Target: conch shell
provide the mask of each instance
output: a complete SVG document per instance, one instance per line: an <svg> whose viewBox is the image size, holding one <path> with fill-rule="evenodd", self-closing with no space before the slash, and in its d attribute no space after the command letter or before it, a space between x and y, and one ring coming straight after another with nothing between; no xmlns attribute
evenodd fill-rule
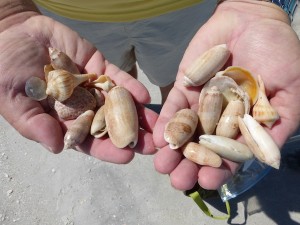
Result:
<svg viewBox="0 0 300 225"><path fill-rule="evenodd" d="M227 61L230 55L230 52L225 43L220 45L217 45L205 52L192 63L185 72L185 74L183 84L185 86L199 86L203 84L215 75L224 65Z"/></svg>
<svg viewBox="0 0 300 225"><path fill-rule="evenodd" d="M177 149L185 144L193 135L197 127L198 122L198 118L197 113L190 109L181 109L181 110L175 113L175 114L166 125L165 128L164 133L164 137L165 141L169 143L169 147L172 149Z"/></svg>
<svg viewBox="0 0 300 225"><path fill-rule="evenodd" d="M265 90L264 84L260 76L258 76L259 88L260 88L259 92L259 96L257 101L252 110L253 118L260 123L261 123L267 126L267 127L271 128L276 121L280 118L278 113L271 105L266 95Z"/></svg>
<svg viewBox="0 0 300 225"><path fill-rule="evenodd" d="M105 135L107 132L105 120L105 111L104 109L105 105L104 105L98 109L95 115L91 126L90 133L90 134L96 138L99 138Z"/></svg>
<svg viewBox="0 0 300 225"><path fill-rule="evenodd" d="M191 142L188 143L182 147L183 153L184 156L191 161L196 163L200 165L205 165L213 167L220 167L222 163L222 161L221 157L209 149L197 143Z"/></svg>
<svg viewBox="0 0 300 225"><path fill-rule="evenodd" d="M200 102L201 106L198 111L198 115L201 123L201 126L205 134L212 134L214 131L220 118L222 110L223 95L222 94L216 86L213 86L206 92L202 102Z"/></svg>
<svg viewBox="0 0 300 225"><path fill-rule="evenodd" d="M88 110L76 118L73 122L69 129L67 131L64 137L64 149L74 148L76 146L82 143L86 138L89 133L92 122L93 121L94 113L92 110Z"/></svg>
<svg viewBox="0 0 300 225"><path fill-rule="evenodd" d="M243 162L252 158L253 158L253 154L249 148L245 145L233 139L225 137L214 135L201 135L199 138L199 143L207 148L211 150L220 156L226 159L236 162Z"/></svg>
<svg viewBox="0 0 300 225"><path fill-rule="evenodd" d="M90 79L96 79L98 75L94 74L81 74L83 75L77 74L73 74L65 70L57 69L59 70L54 70L49 72L47 78L47 85L46 94L51 96L57 100L61 102L62 102L69 98L72 94L75 87L84 82Z"/></svg>
<svg viewBox="0 0 300 225"><path fill-rule="evenodd" d="M137 110L133 99L129 91L123 87L117 86L109 91L107 96L105 100L105 117L106 125L110 139L115 146L119 148L123 148L127 146L134 148L138 141L138 133L139 129L138 118Z"/></svg>
<svg viewBox="0 0 300 225"><path fill-rule="evenodd" d="M245 114L243 118L239 117L239 126L242 134L246 142L250 149L258 160L279 170L281 156L280 151L278 147L272 138L256 120L252 116Z"/></svg>

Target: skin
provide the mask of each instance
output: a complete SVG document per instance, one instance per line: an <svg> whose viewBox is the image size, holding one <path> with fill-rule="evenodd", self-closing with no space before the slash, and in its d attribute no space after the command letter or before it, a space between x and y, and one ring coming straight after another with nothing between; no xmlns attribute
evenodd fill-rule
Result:
<svg viewBox="0 0 300 225"><path fill-rule="evenodd" d="M191 108L197 111L198 103L198 98L201 87L187 88L183 86L184 71L195 58L214 45L226 43L232 53L230 60L226 66L234 65L246 68L252 72L254 76L260 75L265 83L266 91L272 105L279 112L280 120L270 129L266 128L280 148L297 128L300 120L300 41L290 25L289 20L285 12L275 5L267 2L246 0L226 1L219 5L211 18L196 34L187 49L180 65L176 81L162 109L154 130L154 144L160 148L154 159L154 164L157 171L164 174L169 174L171 183L174 188L181 190L191 189L197 182L205 189L216 189L226 182L237 170L238 164L225 160L220 168L213 168L205 166L199 166L183 158L180 150L176 151L170 149L163 138L164 126L175 113L183 108Z"/></svg>
<svg viewBox="0 0 300 225"><path fill-rule="evenodd" d="M135 152L143 154L152 154L156 152L152 136L152 130L157 118L157 114L141 105L150 102L150 97L146 88L139 82L123 71L108 62L99 51L87 41L79 37L78 34L61 24L47 17L40 15L31 1L23 0L3 0L0 4L0 103L1 106L0 114L23 136L39 143L49 150L54 153L60 153L63 149L63 139L65 131L73 121L61 121L53 115L46 101L40 102L32 100L26 96L24 88L26 80L32 76L44 77L43 67L50 62L48 51L49 46L59 49L69 55L74 62L79 66L80 71L88 73L107 74L114 80L117 85L121 85L130 90L136 102L141 127L145 128L139 132L139 141L137 145L134 149L127 148L123 149L119 149L114 146L108 138L95 139L90 136L82 145L78 146L77 150L93 156L101 160L120 164L129 162L133 159Z"/></svg>

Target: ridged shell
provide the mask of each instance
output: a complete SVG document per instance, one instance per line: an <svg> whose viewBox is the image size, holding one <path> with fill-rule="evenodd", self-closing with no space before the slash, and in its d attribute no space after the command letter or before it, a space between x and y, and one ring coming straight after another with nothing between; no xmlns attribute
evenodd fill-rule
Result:
<svg viewBox="0 0 300 225"><path fill-rule="evenodd" d="M60 70L54 70L49 72L47 78L47 85L46 94L49 95L59 101L62 102L66 100L72 95L74 88L78 86L80 84L90 79L94 79L97 78L97 74L85 74L79 75L73 74L67 71L59 69Z"/></svg>
<svg viewBox="0 0 300 225"><path fill-rule="evenodd" d="M243 118L239 118L239 126L242 134L246 142L250 149L258 160L279 170L281 156L280 151L278 147L272 138L264 129L254 118L247 114L245 114Z"/></svg>
<svg viewBox="0 0 300 225"><path fill-rule="evenodd" d="M233 100L228 103L228 104L223 112L219 121L217 125L216 131L216 135L221 136L222 136L234 139L236 138L239 132L238 118L239 116L243 116L245 114L245 110L243 102L240 100Z"/></svg>
<svg viewBox="0 0 300 225"><path fill-rule="evenodd" d="M236 162L243 162L252 158L253 158L253 154L247 146L237 141L230 138L214 135L201 135L199 138L199 143L204 146L208 148L220 156L226 159Z"/></svg>
<svg viewBox="0 0 300 225"><path fill-rule="evenodd" d="M215 75L224 65L227 61L230 55L230 52L227 47L226 44L222 44L213 47L207 51L205 52L199 57L189 66L185 72L185 74L183 84L185 86L199 86L203 84Z"/></svg>
<svg viewBox="0 0 300 225"><path fill-rule="evenodd" d="M200 165L205 165L213 167L220 167L222 163L222 161L221 157L209 149L197 143L190 142L183 146L183 154L187 159Z"/></svg>
<svg viewBox="0 0 300 225"><path fill-rule="evenodd" d="M229 66L231 67L227 67L224 71L217 72L216 76L227 76L233 79L243 90L247 92L247 93L250 98L250 106L253 106L257 100L258 96L259 89L257 81L249 71L241 67L233 66Z"/></svg>
<svg viewBox="0 0 300 225"><path fill-rule="evenodd" d="M128 146L132 148L137 144L138 140L138 133L139 129L138 118L137 110L133 99L130 92L126 89L120 86L116 86L109 91L105 101L105 119L108 132L110 138L112 142L116 147L121 148Z"/></svg>
<svg viewBox="0 0 300 225"><path fill-rule="evenodd" d="M92 122L93 121L94 113L92 110L88 110L82 114L75 120L73 122L67 131L64 137L64 148L66 149L73 148L78 145L84 142L89 133Z"/></svg>
<svg viewBox="0 0 300 225"><path fill-rule="evenodd" d="M91 126L90 133L90 134L96 138L99 138L104 136L107 132L105 120L105 111L104 109L105 105L104 105L98 109L95 115Z"/></svg>
<svg viewBox="0 0 300 225"><path fill-rule="evenodd" d="M273 126L273 125L280 117L278 113L275 109L276 108L272 107L266 95L265 90L264 84L260 76L259 75L258 80L260 89L259 92L259 96L257 101L252 110L253 118L260 123L261 123L265 125L270 128Z"/></svg>
<svg viewBox="0 0 300 225"><path fill-rule="evenodd" d="M213 86L206 92L202 102L200 102L201 106L199 105L198 115L201 123L201 126L205 134L210 134L214 133L214 131L220 118L222 110L223 95L222 94L216 86Z"/></svg>
<svg viewBox="0 0 300 225"><path fill-rule="evenodd" d="M73 92L72 96L65 101L64 102L60 102L56 100L51 97L48 97L48 102L51 108L53 108L57 113L59 117L60 118L64 120L69 120L77 118L80 115L84 112L88 110L94 110L96 106L96 101L94 97L89 91L84 88L80 87L76 87Z"/></svg>
<svg viewBox="0 0 300 225"><path fill-rule="evenodd" d="M198 122L198 118L197 113L190 109L181 109L181 110L175 113L175 114L166 125L165 127L164 134L164 138L166 142L168 142L171 149L177 149L185 144L193 135L197 127Z"/></svg>

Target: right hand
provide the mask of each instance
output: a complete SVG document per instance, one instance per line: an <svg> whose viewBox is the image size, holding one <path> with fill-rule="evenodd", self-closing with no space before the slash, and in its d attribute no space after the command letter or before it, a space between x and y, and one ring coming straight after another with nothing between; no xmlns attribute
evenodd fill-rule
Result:
<svg viewBox="0 0 300 225"><path fill-rule="evenodd" d="M144 108L139 104L149 103L150 97L146 88L140 83L128 74L106 61L102 54L93 46L69 28L47 17L41 15L36 12L30 11L9 16L1 21L0 39L0 113L22 136L40 143L52 152L57 153L61 152L63 148L63 137L69 122L63 122L56 119L48 114L49 108L47 104L42 104L27 97L24 90L26 80L32 76L44 77L44 73L43 69L44 65L49 63L48 47L54 47L66 53L78 66L81 72L101 74L107 74L114 80L117 85L121 85L130 90L137 104L138 112L140 120L140 124L144 129L140 131L138 145L133 149L126 148L120 149L114 147L109 138L101 139L88 138L78 149L101 160L117 163L127 163L131 161L134 156L134 150L143 154L153 154L155 150L152 138L152 129L158 116L153 112Z"/></svg>

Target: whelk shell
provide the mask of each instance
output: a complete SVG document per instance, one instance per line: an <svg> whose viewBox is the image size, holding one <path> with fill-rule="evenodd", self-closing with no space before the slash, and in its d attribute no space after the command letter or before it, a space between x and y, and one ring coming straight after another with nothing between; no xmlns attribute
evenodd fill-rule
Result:
<svg viewBox="0 0 300 225"><path fill-rule="evenodd" d="M220 167L222 163L222 161L221 157L209 149L197 143L191 142L190 142L185 145L184 145L182 149L183 151L183 155L188 159L200 165L205 165L213 167Z"/></svg>
<svg viewBox="0 0 300 225"><path fill-rule="evenodd" d="M185 72L185 74L183 84L185 86L199 86L203 84L215 75L224 65L227 61L230 55L230 52L226 44L222 44L213 47L207 51L205 52L193 62L190 66Z"/></svg>
<svg viewBox="0 0 300 225"><path fill-rule="evenodd" d="M220 118L222 110L223 95L222 94L216 86L213 86L206 92L202 102L200 102L201 106L199 106L198 114L201 124L200 124L205 134L212 134L214 131Z"/></svg>
<svg viewBox="0 0 300 225"><path fill-rule="evenodd" d="M105 120L105 113L104 106L106 105L104 105L98 109L95 115L91 126L90 133L90 134L96 138L99 138L105 135L107 132Z"/></svg>
<svg viewBox="0 0 300 225"><path fill-rule="evenodd" d="M242 134L246 142L250 149L258 160L279 170L281 156L280 151L278 147L272 138L256 120L252 116L245 114L243 118L239 117L239 126Z"/></svg>
<svg viewBox="0 0 300 225"><path fill-rule="evenodd" d="M164 137L165 141L169 143L169 147L172 149L177 149L185 144L193 135L196 129L198 122L198 117L197 113L190 109L181 109L181 110L175 113L175 114L166 125L165 128L164 133Z"/></svg>
<svg viewBox="0 0 300 225"><path fill-rule="evenodd" d="M34 100L39 101L40 101L47 98L46 89L46 82L38 77L31 77L26 81L25 88L25 92L27 96Z"/></svg>
<svg viewBox="0 0 300 225"><path fill-rule="evenodd" d="M260 76L258 76L259 88L260 88L259 92L259 96L257 101L252 110L253 118L257 121L265 125L270 128L272 127L275 122L279 119L279 115L277 111L271 105L266 95L265 90L264 84Z"/></svg>
<svg viewBox="0 0 300 225"><path fill-rule="evenodd" d="M77 67L75 63L70 59L70 57L63 52L57 49L50 47L48 49L52 67L55 69L61 69L71 72L69 73L79 74L80 72Z"/></svg>
<svg viewBox="0 0 300 225"><path fill-rule="evenodd" d="M84 82L90 79L96 79L98 75L94 74L73 74L65 70L58 69L60 70L54 70L49 72L47 78L47 85L46 94L51 96L57 100L61 102L62 102L69 98L72 94L75 87Z"/></svg>
<svg viewBox="0 0 300 225"><path fill-rule="evenodd" d="M92 123L94 115L94 113L92 110L88 110L79 116L74 120L72 124L67 131L64 137L64 149L74 148L76 146L82 143L86 138L90 131L90 127Z"/></svg>
<svg viewBox="0 0 300 225"><path fill-rule="evenodd" d="M257 100L259 90L257 81L249 71L241 67L233 66L229 66L231 67L227 67L224 71L217 72L216 76L227 76L233 79L243 90L247 92L247 93L250 98L250 105L253 106Z"/></svg>
<svg viewBox="0 0 300 225"><path fill-rule="evenodd" d="M112 142L116 147L121 148L128 146L132 148L137 144L138 140L138 134L139 128L137 110L133 99L130 92L126 89L120 86L116 86L109 91L107 96L105 100L105 117L106 125L108 132L110 138Z"/></svg>
<svg viewBox="0 0 300 225"><path fill-rule="evenodd" d="M222 136L234 139L236 138L239 132L238 118L239 116L243 116L245 114L245 110L244 105L241 100L237 99L238 100L233 100L229 102L222 114L220 119L217 125L216 131L216 135L221 136Z"/></svg>
<svg viewBox="0 0 300 225"><path fill-rule="evenodd" d="M233 139L225 137L214 135L201 135L199 138L199 143L204 146L208 148L220 156L226 159L237 162L243 162L252 158L253 154L247 146Z"/></svg>

